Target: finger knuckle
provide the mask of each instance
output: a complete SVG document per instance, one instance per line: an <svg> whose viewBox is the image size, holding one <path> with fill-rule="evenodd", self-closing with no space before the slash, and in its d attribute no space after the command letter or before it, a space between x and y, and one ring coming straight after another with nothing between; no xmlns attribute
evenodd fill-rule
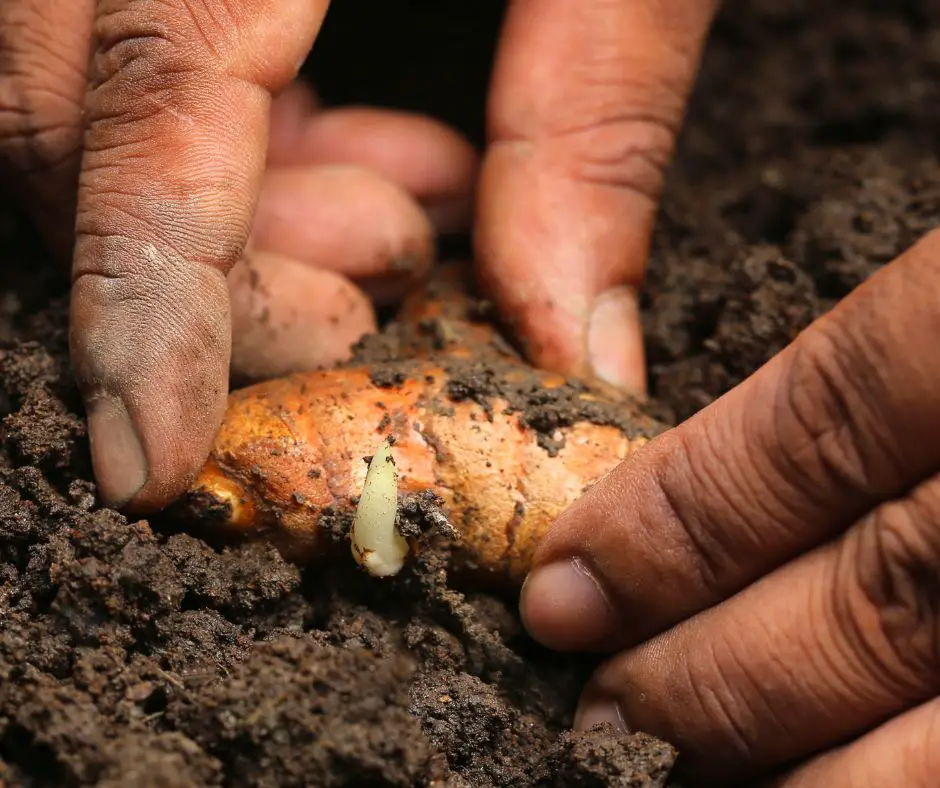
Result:
<svg viewBox="0 0 940 788"><path fill-rule="evenodd" d="M225 197L235 204L240 196L236 187L207 180L200 185L174 184L158 193L147 192L146 184L122 182L119 172L125 164L120 155L113 155L104 162L99 157L87 156L81 174L79 201L75 216L76 237L81 246L110 248L118 247L123 250L117 257L82 254L76 256L74 267L76 275L90 271L118 277L145 271L164 271L172 260L173 271L167 270L163 275L169 276L185 266L198 266L228 272L242 253L249 230L250 217L241 212L223 212L218 210L212 200L196 200L192 196L208 193L217 199Z"/></svg>
<svg viewBox="0 0 940 788"><path fill-rule="evenodd" d="M284 33L284 27L271 21L286 13L279 6L290 8L300 30L313 26L308 17L312 12L295 9L296 4L258 0L166 0L158 4L148 0L122 0L103 4L95 23L96 52L92 64L91 80L93 86L101 87L119 81L123 91L134 88L140 96L176 90L182 84L191 84L202 77L215 81L227 77L245 80L274 89L295 76L304 52L309 47L308 36ZM323 3L309 3L316 8Z"/></svg>
<svg viewBox="0 0 940 788"><path fill-rule="evenodd" d="M651 205L656 204L661 194L664 172L670 160L675 130L668 118L660 114L637 111L612 116L586 126L571 129L558 133L548 144L559 149L565 162L568 177L575 182L614 188L632 193Z"/></svg>
<svg viewBox="0 0 940 788"><path fill-rule="evenodd" d="M49 69L46 63L59 61L54 57L42 57L49 54L45 45L38 42L32 51L14 48L0 38L0 157L6 167L19 174L41 173L57 168L74 157L81 148L81 108L79 99L81 91L76 81Z"/></svg>
<svg viewBox="0 0 940 788"><path fill-rule="evenodd" d="M711 527L711 520L702 513L714 511L716 503L715 496L722 496L721 506L727 503L734 505L735 494L725 490L721 483L710 472L709 467L721 468L720 462L710 463L707 458L717 456L715 451L709 449L708 432L704 430L696 434L696 451L690 450L681 428L662 435L657 446L658 456L652 463L651 493L642 516L650 518L647 530L656 534L656 538L669 546L674 555L681 556L681 582L690 584L689 598L699 598L703 591L714 599L723 596L734 564L733 549L724 539L733 529Z"/></svg>
<svg viewBox="0 0 940 788"><path fill-rule="evenodd" d="M685 80L666 74L655 77L636 74L625 77L622 60L618 55L608 60L598 60L587 70L588 82L582 88L581 106L574 123L560 126L556 136L559 144L567 149L572 177L579 181L629 190L653 204L659 200L665 170L669 164L685 100Z"/></svg>
<svg viewBox="0 0 940 788"><path fill-rule="evenodd" d="M901 475L902 462L895 442L885 433L884 422L878 418L870 394L865 391L866 382L872 380L865 372L879 364L874 351L861 337L848 338L845 333L816 324L793 344L787 369L777 390L779 399L773 404L775 444L783 449L770 454L781 473L810 500L822 489L834 489L867 500L891 487Z"/></svg>
<svg viewBox="0 0 940 788"><path fill-rule="evenodd" d="M574 182L630 192L652 207L658 202L685 106L688 84L688 70L682 67L665 69L643 66L614 35L605 40L606 32L599 31L602 37L580 52L558 77L554 91L538 90L541 79L526 76L523 81L529 90L521 91L519 85L498 74L490 97L491 131L495 139L510 144L520 142L530 145L541 166L561 172Z"/></svg>
<svg viewBox="0 0 940 788"><path fill-rule="evenodd" d="M192 79L208 65L200 49L193 46L185 30L181 30L172 13L172 5L153 4L149 10L143 3L132 1L102 11L97 17L94 30L96 46L89 74L90 93L89 98L90 122L111 118L130 119L151 114L154 110L165 106L165 102L140 100L150 96L170 95ZM152 8L164 9L159 13L152 12ZM113 103L105 100L114 95ZM127 101L132 95L138 101Z"/></svg>
<svg viewBox="0 0 940 788"><path fill-rule="evenodd" d="M683 679L693 707L709 724L710 735L708 744L716 745L712 753L727 763L747 763L752 759L759 730L773 723L772 710L767 708L755 709L748 692L742 692L741 688L759 686L760 682L752 679L744 663L736 656L737 652L733 645L717 642L704 645L695 657L686 661Z"/></svg>
<svg viewBox="0 0 940 788"><path fill-rule="evenodd" d="M933 480L915 489L907 498L880 506L860 524L855 547L857 551L852 566L859 594L848 598L841 611L857 651L884 681L911 695L923 693L925 678L933 683L940 667L940 517L940 480Z"/></svg>
<svg viewBox="0 0 940 788"><path fill-rule="evenodd" d="M54 169L79 151L79 130L76 123L64 122L44 111L34 89L15 77L0 76L0 153L4 166L14 172L27 175Z"/></svg>

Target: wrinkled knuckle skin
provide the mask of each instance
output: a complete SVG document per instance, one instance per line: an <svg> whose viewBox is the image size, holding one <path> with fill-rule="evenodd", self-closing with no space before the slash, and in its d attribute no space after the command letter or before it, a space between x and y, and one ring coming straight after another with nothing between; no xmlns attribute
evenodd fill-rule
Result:
<svg viewBox="0 0 940 788"><path fill-rule="evenodd" d="M549 145L559 148L568 164L568 176L576 182L614 188L634 194L652 206L657 204L661 194L665 171L669 163L674 143L675 129L668 119L656 114L624 114L591 125L562 132L552 138Z"/></svg>
<svg viewBox="0 0 940 788"><path fill-rule="evenodd" d="M139 2L128 2L100 12L94 26L95 51L89 71L89 123L112 120L120 122L137 121L153 116L166 107L181 87L193 81L207 62L200 49L193 47L186 28L180 29L173 24L173 14L167 12L159 14L147 13Z"/></svg>
<svg viewBox="0 0 940 788"><path fill-rule="evenodd" d="M86 157L81 179L81 188L85 199L79 204L76 215L76 233L79 251L88 243L113 251L114 255L78 254L73 267L74 276L96 273L115 278L133 276L148 280L151 289L166 288L181 276L180 271L193 267L205 267L228 272L241 255L250 229L250 216L243 212L223 213L209 209L202 210L185 200L163 199L146 194L144 188L122 191L112 172L122 163L122 156L115 154L104 158L99 168L97 157ZM192 225L197 222L210 230L201 234L192 231ZM239 197L234 192L230 202Z"/></svg>
<svg viewBox="0 0 940 788"><path fill-rule="evenodd" d="M882 679L898 690L921 700L925 688L934 693L940 688L940 592L940 478L934 478L917 488L905 499L886 504L873 512L863 523L854 569L861 600L860 609L847 604L842 611L847 620L842 622L855 636L856 645ZM877 624L876 631L864 623L873 617Z"/></svg>
<svg viewBox="0 0 940 788"><path fill-rule="evenodd" d="M652 518L647 529L665 544L672 544L684 557L681 582L689 584L688 598L698 598L702 591L714 598L722 597L725 584L724 580L730 565L729 554L715 530L709 527L709 520L698 513L712 511L712 503L703 499L703 492L712 489L712 483L705 462L696 461L698 454L690 450L680 430L673 430L659 438L658 457L654 463L647 497L649 502L641 516ZM697 446L705 445L704 435L697 434Z"/></svg>
<svg viewBox="0 0 940 788"><path fill-rule="evenodd" d="M58 169L79 155L81 148L81 131L77 123L64 123L59 119L63 113L61 109L72 110L68 113L80 117L80 110L74 105L47 111L42 93L30 85L27 78L0 73L0 166L12 176L20 175L33 177Z"/></svg>
<svg viewBox="0 0 940 788"><path fill-rule="evenodd" d="M16 184L16 175L33 176L57 169L76 158L81 149L81 118L80 93L70 95L61 77L47 67L46 63L59 63L44 47L32 56L19 49L18 41L25 33L0 11L0 170L9 177L3 179Z"/></svg>
<svg viewBox="0 0 940 788"><path fill-rule="evenodd" d="M90 68L85 118L87 129L76 226L79 244L113 236L147 241L162 254L173 255L180 266L202 264L228 271L239 257L250 229L253 190L261 169L250 155L233 151L247 139L236 127L243 117L233 117L226 103L234 91L250 87L230 74L238 22L230 8L240 4L198 2L194 0L110 0L100 3L94 29L95 47ZM78 254L76 265L83 268L97 264Z"/></svg>
<svg viewBox="0 0 940 788"><path fill-rule="evenodd" d="M617 188L633 193L653 206L659 203L665 172L670 163L685 102L685 80L663 75L652 80L636 75L624 79L622 66L618 58L607 68L599 68L584 89L588 122L574 125L562 131L557 138L569 149L573 177L582 182Z"/></svg>
<svg viewBox="0 0 940 788"><path fill-rule="evenodd" d="M873 423L870 398L862 388L868 379L864 369L855 368L865 351L850 347L833 331L813 327L793 344L788 368L781 377L778 400L774 404L775 444L784 450L770 453L783 476L811 500L822 490L834 488L865 501L877 494L882 483L884 462L889 461L899 466L891 440L883 438Z"/></svg>
<svg viewBox="0 0 940 788"><path fill-rule="evenodd" d="M202 75L211 80L224 76L247 79L272 89L285 84L297 74L298 58L279 52L272 56L265 32L278 29L270 22L291 5L266 0L162 0L100 0L94 30L96 49L90 76L91 88L101 88L117 80L126 89L159 96L185 82L192 83Z"/></svg>
<svg viewBox="0 0 940 788"><path fill-rule="evenodd" d="M112 123L122 126L166 116L168 124L180 117L196 117L201 109L190 96L196 96L198 101L219 93L221 80L226 74L238 45L239 27L229 3L194 0L105 0L100 2L93 29L94 51L89 70L89 91L87 103L87 123L99 126Z"/></svg>

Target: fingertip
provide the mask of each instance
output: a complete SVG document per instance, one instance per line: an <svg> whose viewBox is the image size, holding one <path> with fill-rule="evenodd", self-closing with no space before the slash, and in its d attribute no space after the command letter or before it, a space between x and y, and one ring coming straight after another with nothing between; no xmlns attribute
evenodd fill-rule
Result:
<svg viewBox="0 0 940 788"><path fill-rule="evenodd" d="M285 256L321 270L330 270L348 277L380 304L394 303L412 288L432 265L436 248L436 236L429 218L411 196L381 175L365 168L349 164L314 167L284 167L271 170L265 175L252 233L252 248Z"/></svg>
<svg viewBox="0 0 940 788"><path fill-rule="evenodd" d="M610 725L615 732L629 733L630 729L626 722L621 704L614 698L604 695L598 695L588 690L580 699L576 712L573 726L575 730L586 731L600 725Z"/></svg>
<svg viewBox="0 0 940 788"><path fill-rule="evenodd" d="M232 372L238 378L246 381L267 379L295 372L328 367L349 359L353 345L365 334L374 332L377 328L375 312L367 296L341 275L328 270L316 269L283 255L258 251L245 256L233 269L229 276L233 317Z"/></svg>
<svg viewBox="0 0 940 788"><path fill-rule="evenodd" d="M127 411L130 418L126 422L110 414L104 418L97 415L93 405L89 415L89 439L92 450L96 483L103 503L129 515L146 515L162 510L179 498L195 478L209 453L214 436L222 421L227 402L227 365L228 353L223 353L221 358L206 358L204 364L191 358L182 370L169 363L163 371L164 380L137 381ZM201 379L204 385L187 385L188 381Z"/></svg>
<svg viewBox="0 0 940 788"><path fill-rule="evenodd" d="M635 396L644 397L647 390L645 349L636 287L642 278L654 208L648 201L627 199L592 184L576 184L552 171L544 155L527 144L495 146L487 155L480 182L475 243L481 285L492 297L532 364L555 372L599 380Z"/></svg>
<svg viewBox="0 0 940 788"><path fill-rule="evenodd" d="M520 616L530 635L546 647L559 651L606 651L612 648L620 625L620 618L603 586L586 564L578 558L570 558L536 567L527 578L523 586L520 602Z"/></svg>
<svg viewBox="0 0 940 788"><path fill-rule="evenodd" d="M131 514L145 514L164 508L183 493L207 456L227 403L230 324L228 297L222 274L206 266L180 266L161 282L162 289L145 289L138 275L106 276L86 270L72 284L70 311L70 353L74 372L86 405L90 450L96 484L103 503ZM81 261L113 260L129 253L124 240L84 238L76 253Z"/></svg>
<svg viewBox="0 0 940 788"><path fill-rule="evenodd" d="M88 428L89 445L99 496L105 505L119 509L130 503L144 487L150 474L149 462L136 427L126 407L119 397L108 396L91 397L86 405Z"/></svg>
<svg viewBox="0 0 940 788"><path fill-rule="evenodd" d="M155 396L149 402L145 392L139 400L128 408L118 396L96 395L87 399L89 445L97 492L102 504L130 515L146 515L163 509L177 499L191 483L208 454L213 437L224 412L227 388L219 387L218 396L212 397L212 390L189 392L185 399L189 406L179 401L172 401L158 385L151 385ZM172 411L190 410L196 418L172 417Z"/></svg>

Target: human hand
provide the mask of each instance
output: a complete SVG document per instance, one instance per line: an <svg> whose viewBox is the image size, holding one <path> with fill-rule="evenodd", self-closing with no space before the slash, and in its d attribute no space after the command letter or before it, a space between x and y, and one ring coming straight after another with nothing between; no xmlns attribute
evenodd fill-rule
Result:
<svg viewBox="0 0 940 788"><path fill-rule="evenodd" d="M260 378L332 363L346 355L352 342L376 327L372 300L392 301L432 263L434 231L451 231L468 226L478 158L469 143L437 122L403 113L354 108L320 112L313 94L292 80L316 36L327 7L327 0L212 0L156 3L149 0L4 0L0 5L0 169L20 192L63 265L72 265L71 334L73 366L87 403L94 472L104 501L134 510L157 509L177 496L204 460L226 404L230 369L238 378Z"/></svg>
<svg viewBox="0 0 940 788"><path fill-rule="evenodd" d="M478 189L475 249L481 278L535 365L557 372L599 378L636 393L645 393L646 369L636 293L643 276L665 168L669 163L702 47L719 0L510 0L497 54L489 102L489 138Z"/></svg>
<svg viewBox="0 0 940 788"><path fill-rule="evenodd" d="M464 142L432 122L378 113L310 116L309 100L293 89L269 106L290 82L318 32L328 0L212 0L154 3L143 0L7 0L0 9L0 152L61 258L72 261L72 356L77 379L85 395L96 478L104 501L136 512L159 508L178 495L204 459L225 407L230 355L234 371L258 377L335 360L374 320L369 302L340 275L345 274L390 298L411 279L400 263L418 275L428 262L432 229L466 222L477 162ZM716 0L614 3L603 0L512 0L503 32L490 101L490 140L479 186L476 236L481 279L536 364L559 372L592 375L640 391L646 377L634 288L641 278L661 180ZM311 166L339 162L371 167L313 172ZM238 262L250 233L250 266Z"/></svg>
<svg viewBox="0 0 940 788"><path fill-rule="evenodd" d="M576 721L582 728L603 720L660 735L678 746L684 772L721 783L769 776L778 788L820 788L935 785L940 762L940 552L940 364L935 349L940 330L939 230L871 278L745 382L686 422L659 437L595 486L559 519L534 558L536 567L523 588L522 611L529 630L546 645L563 650L620 651L599 668L584 692Z"/></svg>

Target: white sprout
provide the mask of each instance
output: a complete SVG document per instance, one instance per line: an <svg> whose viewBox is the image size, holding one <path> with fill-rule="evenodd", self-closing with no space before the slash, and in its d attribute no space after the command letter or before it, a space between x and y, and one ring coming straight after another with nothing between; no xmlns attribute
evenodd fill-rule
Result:
<svg viewBox="0 0 940 788"><path fill-rule="evenodd" d="M398 486L397 471L389 441L385 440L370 461L351 532L353 558L373 576L384 577L395 575L401 570L409 550L408 544L395 527L398 504Z"/></svg>

